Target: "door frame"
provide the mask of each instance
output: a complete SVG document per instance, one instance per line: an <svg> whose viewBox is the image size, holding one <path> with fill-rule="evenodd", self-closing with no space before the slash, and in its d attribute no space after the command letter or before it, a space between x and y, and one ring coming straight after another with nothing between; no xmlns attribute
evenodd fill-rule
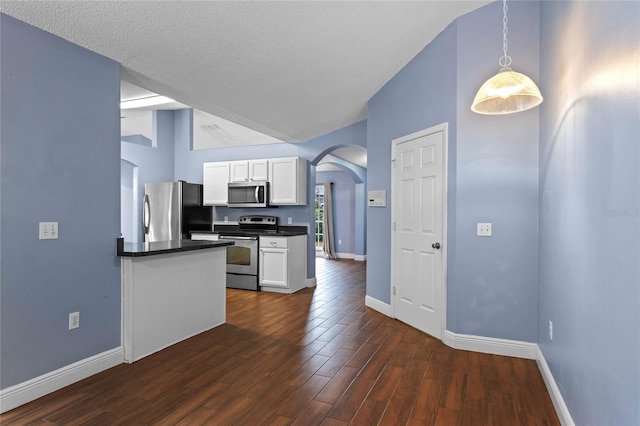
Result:
<svg viewBox="0 0 640 426"><path fill-rule="evenodd" d="M395 296L393 290L395 286L396 250L396 245L394 224L396 223L397 212L395 206L396 197L395 190L396 179L395 174L396 154L397 146L401 143L442 131L444 137L443 144L442 195L443 193L442 213L443 225L442 248L442 276L441 307L441 319L440 340L443 340L444 334L446 330L447 308L447 288L448 278L447 274L448 234L448 218L447 214L448 194L448 122L439 124L392 140L391 171L391 221L390 225L391 233L391 271L390 288L391 314L392 318L396 318L395 307Z"/></svg>

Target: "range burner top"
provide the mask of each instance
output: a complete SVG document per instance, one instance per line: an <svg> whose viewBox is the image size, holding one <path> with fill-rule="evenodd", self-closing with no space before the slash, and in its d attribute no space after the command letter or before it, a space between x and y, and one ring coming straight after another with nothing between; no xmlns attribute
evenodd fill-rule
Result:
<svg viewBox="0 0 640 426"><path fill-rule="evenodd" d="M278 218L274 216L254 215L250 215L246 216L241 216L238 221L238 230L244 232L277 232L278 228Z"/></svg>

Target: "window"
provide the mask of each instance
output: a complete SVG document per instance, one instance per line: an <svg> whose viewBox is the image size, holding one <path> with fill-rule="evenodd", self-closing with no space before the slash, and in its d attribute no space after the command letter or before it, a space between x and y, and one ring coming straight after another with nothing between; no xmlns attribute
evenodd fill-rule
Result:
<svg viewBox="0 0 640 426"><path fill-rule="evenodd" d="M324 211L324 185L316 185L315 190L315 243L316 251L323 251L324 231L323 227Z"/></svg>

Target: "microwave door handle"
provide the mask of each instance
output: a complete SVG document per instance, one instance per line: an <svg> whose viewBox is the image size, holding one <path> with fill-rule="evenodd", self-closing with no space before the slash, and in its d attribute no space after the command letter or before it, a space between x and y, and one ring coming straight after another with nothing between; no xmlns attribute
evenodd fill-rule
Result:
<svg viewBox="0 0 640 426"><path fill-rule="evenodd" d="M258 185L256 185L255 192L255 201L256 203L260 203L259 196L259 192L260 186Z"/></svg>
<svg viewBox="0 0 640 426"><path fill-rule="evenodd" d="M150 207L148 194L145 194L144 198L143 209L143 221L144 233L147 234L149 233L150 217Z"/></svg>

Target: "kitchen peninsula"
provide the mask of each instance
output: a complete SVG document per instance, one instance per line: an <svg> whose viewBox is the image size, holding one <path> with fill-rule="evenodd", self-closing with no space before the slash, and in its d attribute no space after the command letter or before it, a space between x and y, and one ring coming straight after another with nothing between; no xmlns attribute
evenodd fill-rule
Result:
<svg viewBox="0 0 640 426"><path fill-rule="evenodd" d="M226 319L226 247L234 243L223 241L200 241L182 240L145 243L124 243L122 239L117 239L117 255L122 258L121 265L123 308L123 341L125 362L131 363L166 347L224 323Z"/></svg>

